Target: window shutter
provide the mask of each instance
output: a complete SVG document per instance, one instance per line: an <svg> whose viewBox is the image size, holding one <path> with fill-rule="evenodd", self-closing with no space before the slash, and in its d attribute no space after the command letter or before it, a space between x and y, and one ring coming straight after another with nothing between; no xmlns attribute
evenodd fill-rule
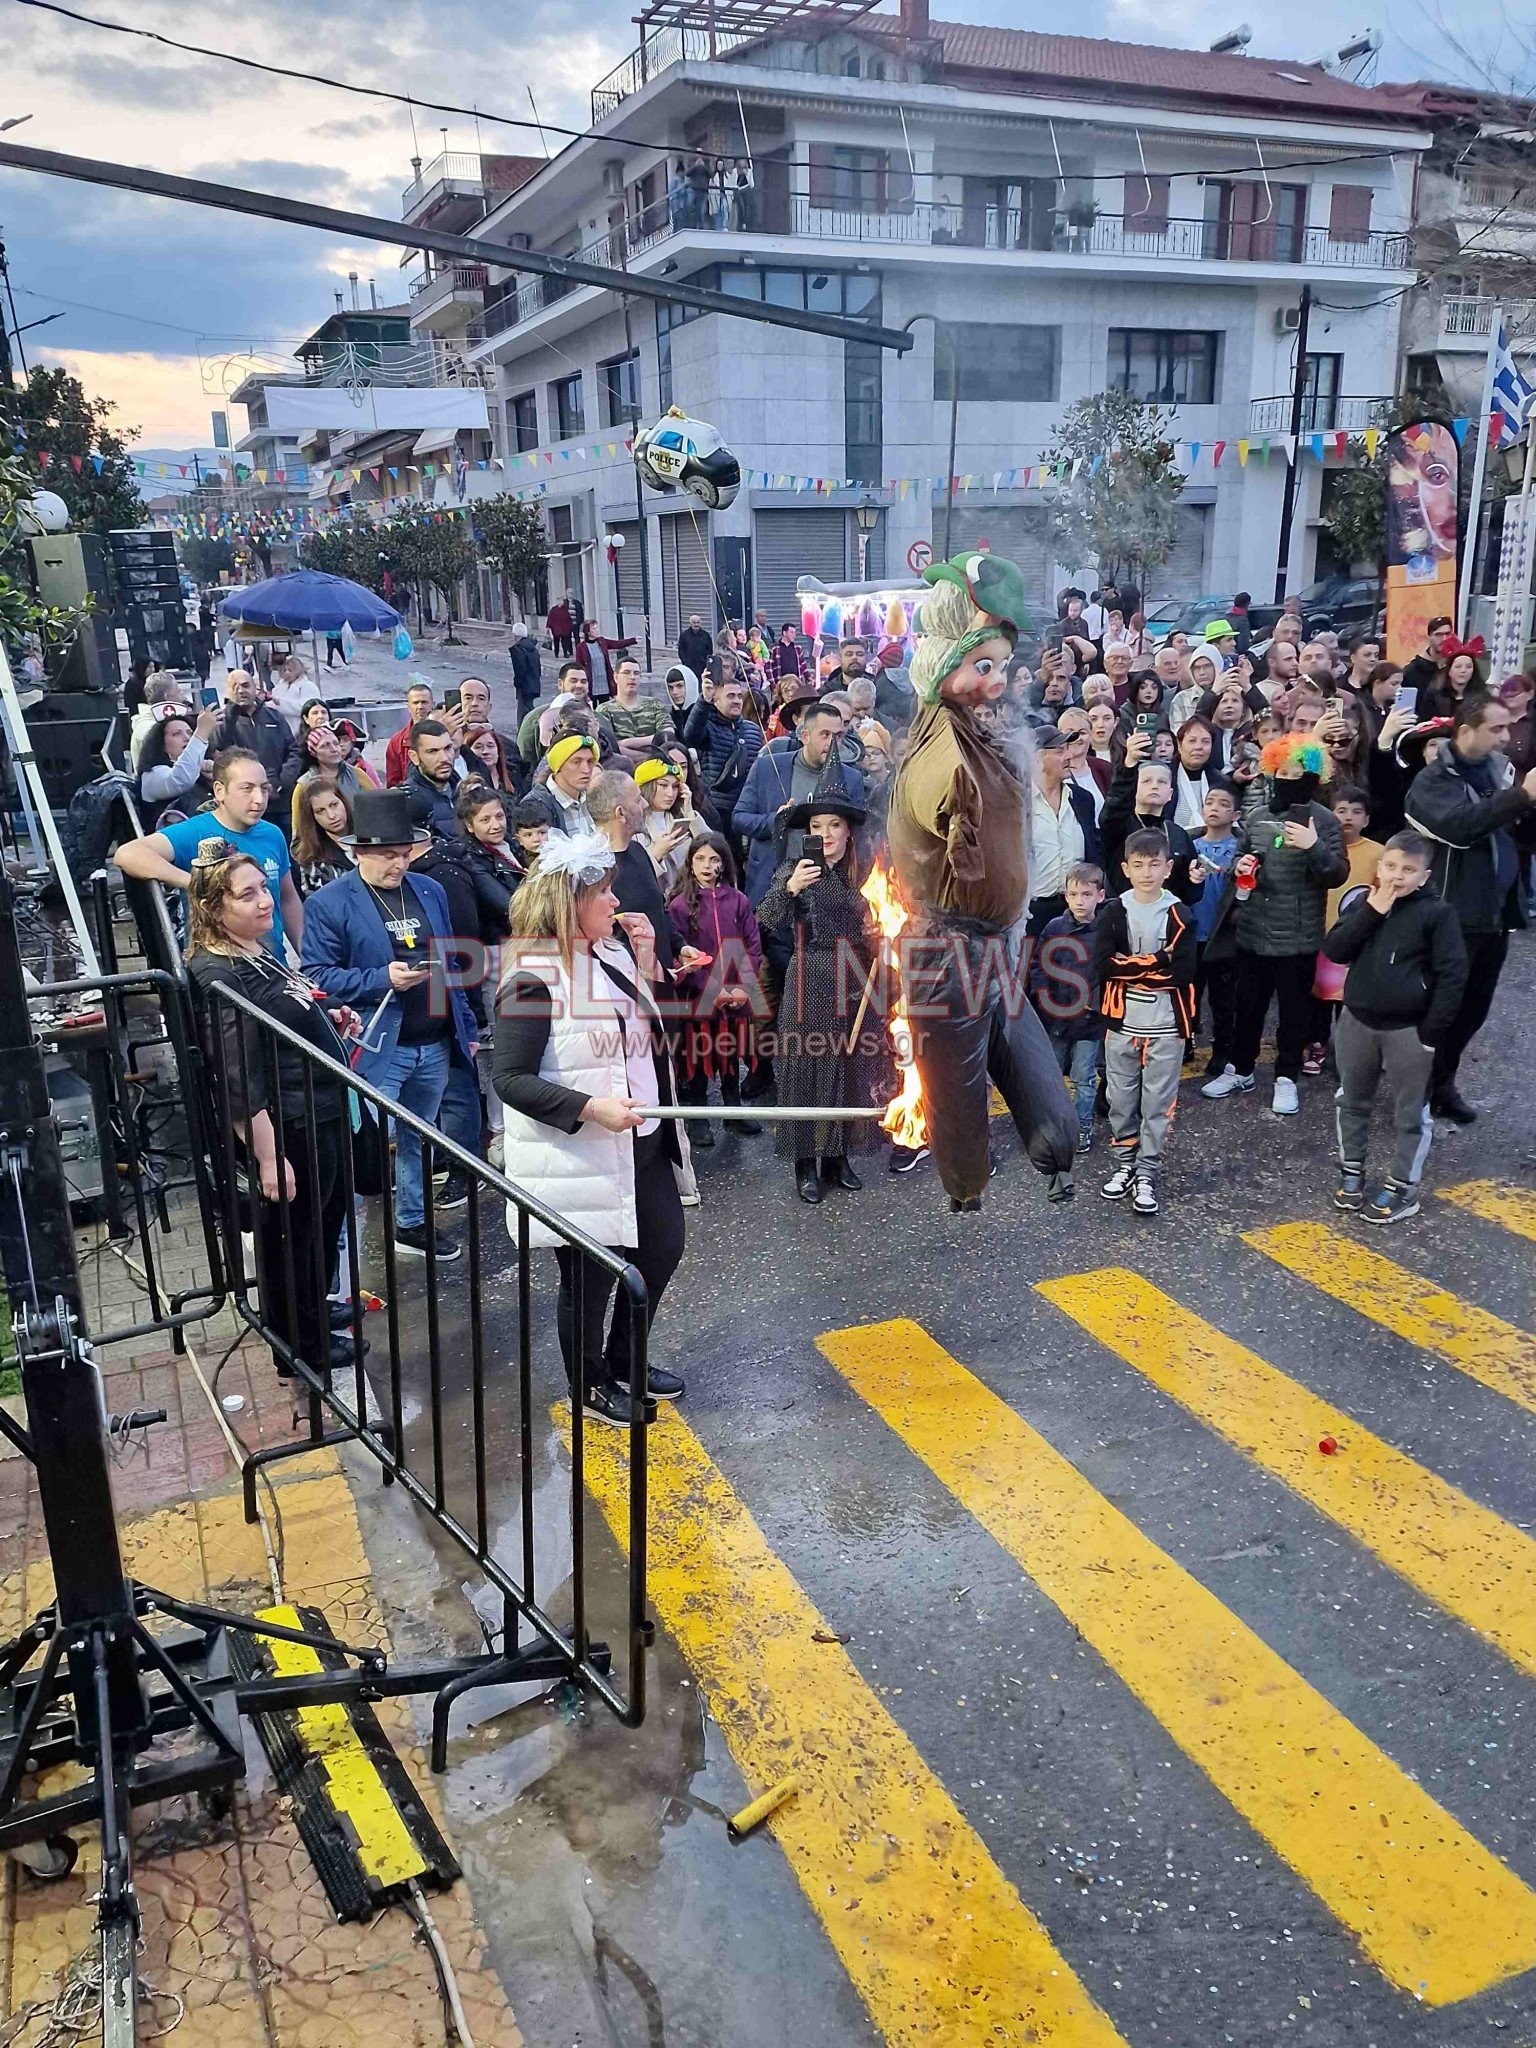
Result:
<svg viewBox="0 0 1536 2048"><path fill-rule="evenodd" d="M1329 235L1332 241L1344 243L1363 243L1369 239L1373 193L1371 188L1357 185L1334 184L1331 191Z"/></svg>
<svg viewBox="0 0 1536 2048"><path fill-rule="evenodd" d="M809 203L816 208L831 208L835 202L834 171L834 144L813 142L808 145L809 179Z"/></svg>
<svg viewBox="0 0 1536 2048"><path fill-rule="evenodd" d="M1169 176L1136 174L1125 177L1123 207L1125 231L1158 236L1166 233L1169 221L1170 181Z"/></svg>

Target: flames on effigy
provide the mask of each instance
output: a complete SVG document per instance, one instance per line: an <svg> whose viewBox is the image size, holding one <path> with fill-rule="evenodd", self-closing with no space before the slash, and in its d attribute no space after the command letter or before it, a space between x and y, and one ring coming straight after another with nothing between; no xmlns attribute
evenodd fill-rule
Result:
<svg viewBox="0 0 1536 2048"><path fill-rule="evenodd" d="M881 1121L881 1127L903 1148L915 1150L927 1144L927 1123L921 1081L913 1053L913 1031L900 993L893 1002L889 1023L891 1043L901 1085ZM894 878L885 862L876 863L861 891L873 914L891 963L897 963L897 942L909 919L909 912L894 884Z"/></svg>

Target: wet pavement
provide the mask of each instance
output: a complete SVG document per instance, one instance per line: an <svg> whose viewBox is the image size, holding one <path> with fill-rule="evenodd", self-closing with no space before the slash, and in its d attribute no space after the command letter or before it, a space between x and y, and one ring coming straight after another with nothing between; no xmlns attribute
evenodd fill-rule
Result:
<svg viewBox="0 0 1536 2048"><path fill-rule="evenodd" d="M1536 1662L1536 1264L1536 1116L1528 1090L1536 945L1521 939L1464 1084L1488 1109L1475 1130L1438 1132L1423 1215L1396 1231L1370 1231L1331 1210L1328 1083L1303 1082L1303 1115L1281 1123L1257 1099L1209 1105L1185 1084L1162 1216L1148 1223L1097 1199L1108 1147L1099 1137L1074 1207L1051 1208L1010 1133L982 1216L951 1219L929 1169L805 1209L767 1139L728 1139L703 1157L688 1256L658 1320L655 1357L688 1373L689 1395L653 1438L650 1714L635 1733L568 1692L480 1694L458 1711L442 1798L493 1958L528 2042L753 2048L871 2041L1388 2044L1427 2048L1536 2037L1536 1781L1523 1740ZM397 1650L468 1640L497 1614L465 1560L353 1458L360 1525ZM569 1618L568 1454L552 1411L563 1388L552 1342L552 1270L535 1285L536 1570L556 1619ZM504 1564L519 1569L515 1287L495 1224L487 1234L490 1510ZM593 1431L584 1522L592 1630L623 1646L620 1443ZM445 1327L447 1488L461 1509L473 1499L462 1328ZM723 1819L789 1765L805 1784L768 1830L732 1847ZM413 1458L430 1460L419 1345L408 1367ZM1124 1268L1154 1289L1132 1314L1129 1285L1089 1277ZM423 1282L418 1268L400 1282L408 1331ZM462 1265L444 1275L449 1317L465 1288Z"/></svg>

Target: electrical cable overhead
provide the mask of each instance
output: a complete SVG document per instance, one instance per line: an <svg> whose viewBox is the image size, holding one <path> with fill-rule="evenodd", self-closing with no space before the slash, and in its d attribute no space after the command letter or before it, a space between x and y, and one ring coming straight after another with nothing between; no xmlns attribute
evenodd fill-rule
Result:
<svg viewBox="0 0 1536 2048"><path fill-rule="evenodd" d="M502 115L480 107L443 102L282 65L170 36L157 30L98 17L63 4L63 0L14 0L14 4L42 11L85 26L149 41L167 48L304 84L321 86L402 106L411 114L417 108L452 114L474 122L483 121L578 140L593 134L593 128L575 128L546 120ZM1381 160L1397 154L1397 150L1376 149L1267 161L1267 173ZM1155 168L1154 175L1218 178L1252 175L1253 163L1222 167ZM616 132L605 140L674 154L681 146L676 136L653 138ZM690 154L723 163L734 161L738 153L688 149Z"/></svg>

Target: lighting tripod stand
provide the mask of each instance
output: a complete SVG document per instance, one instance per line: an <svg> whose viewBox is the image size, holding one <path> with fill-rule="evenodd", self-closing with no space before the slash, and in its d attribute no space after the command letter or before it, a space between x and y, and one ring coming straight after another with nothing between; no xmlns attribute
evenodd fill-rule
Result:
<svg viewBox="0 0 1536 2048"><path fill-rule="evenodd" d="M171 1598L126 1575L110 1479L110 1430L99 1370L87 1340L66 1181L40 1053L32 1040L9 878L0 866L0 1252L27 1412L25 1431L5 1417L5 1432L33 1463L55 1583L55 1598L0 1654L0 1853L38 1842L53 1844L55 1865L67 1871L75 1856L69 1828L94 1823L102 1836L98 1920L101 1947L103 2048L130 2048L137 2037L136 1956L141 1920L132 1878L131 1808L179 1794L202 1794L218 1810L246 1769L238 1717L432 1692L479 1674L487 1659L473 1656L391 1666L381 1651ZM235 1678L228 1653L232 1633L308 1645L334 1667L338 1650L348 1666L289 1676ZM21 1797L26 1777L66 1761L85 1766L85 1781L48 1797Z"/></svg>

